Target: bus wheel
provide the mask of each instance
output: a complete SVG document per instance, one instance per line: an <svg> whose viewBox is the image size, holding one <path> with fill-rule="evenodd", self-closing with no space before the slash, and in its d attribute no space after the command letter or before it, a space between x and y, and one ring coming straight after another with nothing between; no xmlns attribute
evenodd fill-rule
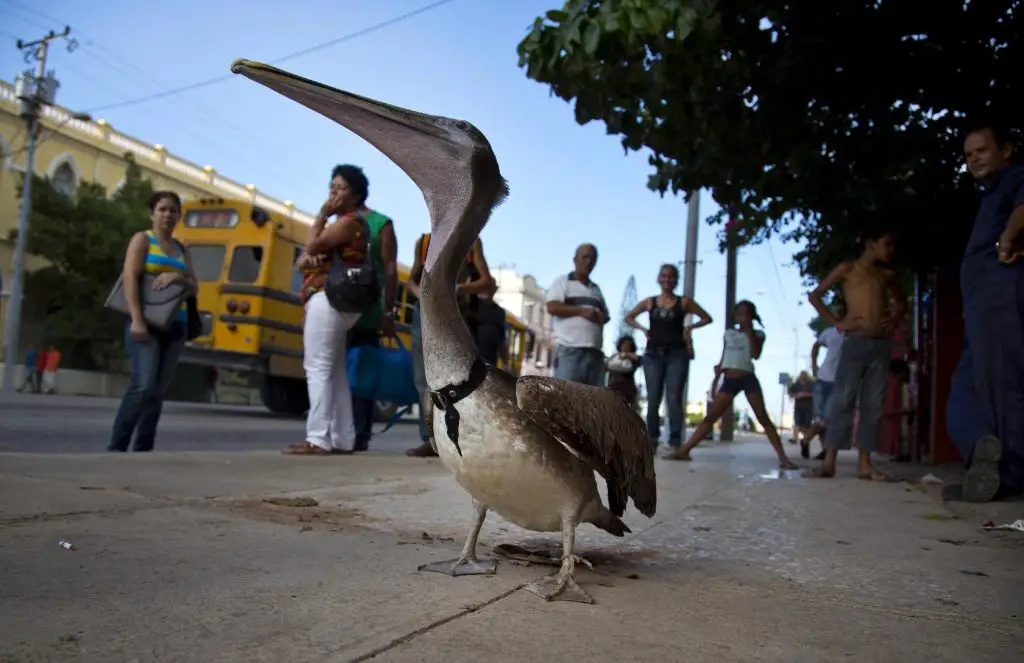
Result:
<svg viewBox="0 0 1024 663"><path fill-rule="evenodd" d="M309 409L307 386L303 380L270 376L264 376L261 388L261 399L265 407L272 412L286 415L301 416Z"/></svg>
<svg viewBox="0 0 1024 663"><path fill-rule="evenodd" d="M375 422L389 422L399 409L399 406L395 404L383 401L377 401L375 404Z"/></svg>

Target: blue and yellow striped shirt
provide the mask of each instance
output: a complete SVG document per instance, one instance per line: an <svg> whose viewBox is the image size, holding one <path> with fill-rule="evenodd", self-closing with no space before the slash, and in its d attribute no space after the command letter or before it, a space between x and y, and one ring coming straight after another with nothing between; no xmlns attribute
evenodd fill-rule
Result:
<svg viewBox="0 0 1024 663"><path fill-rule="evenodd" d="M146 258L143 267L145 273L154 274L169 272L187 275L187 269L181 244L176 242L179 253L173 257L167 255L160 245L158 240L152 231L147 231L148 246ZM187 324L188 316L187 302L183 301L177 315L178 320Z"/></svg>

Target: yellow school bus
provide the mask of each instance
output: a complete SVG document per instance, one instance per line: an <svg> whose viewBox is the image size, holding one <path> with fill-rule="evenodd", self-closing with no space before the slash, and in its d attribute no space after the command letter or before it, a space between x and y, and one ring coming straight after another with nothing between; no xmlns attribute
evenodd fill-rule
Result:
<svg viewBox="0 0 1024 663"><path fill-rule="evenodd" d="M203 324L203 334L186 345L181 361L252 375L260 387L262 402L271 411L284 414L303 414L309 407L302 363L302 326L303 312L298 297L303 275L293 267L308 237L309 225L291 213L283 213L242 200L202 198L183 202L182 218L173 236L185 245L199 283L198 306ZM524 356L530 352L533 338L524 322L509 312L507 316L507 370L519 376ZM408 266L399 264L397 333L406 348L411 348L410 318L416 300L403 286L409 272ZM392 404L378 403L378 418L390 418L396 409Z"/></svg>

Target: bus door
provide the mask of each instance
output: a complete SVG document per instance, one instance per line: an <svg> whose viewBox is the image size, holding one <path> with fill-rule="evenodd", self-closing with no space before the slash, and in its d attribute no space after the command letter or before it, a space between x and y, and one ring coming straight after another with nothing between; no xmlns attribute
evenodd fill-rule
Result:
<svg viewBox="0 0 1024 663"><path fill-rule="evenodd" d="M216 312L217 348L221 350L255 355L259 353L261 338L261 323L264 306L264 292L262 276L266 262L265 233L239 233L234 238L234 242L227 247L228 256L223 280L220 286Z"/></svg>

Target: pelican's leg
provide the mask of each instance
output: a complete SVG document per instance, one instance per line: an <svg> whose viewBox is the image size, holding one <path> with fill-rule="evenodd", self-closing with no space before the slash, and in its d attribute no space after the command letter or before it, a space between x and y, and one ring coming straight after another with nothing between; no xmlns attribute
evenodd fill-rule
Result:
<svg viewBox="0 0 1024 663"><path fill-rule="evenodd" d="M590 567L590 563L574 554L576 524L574 520L563 519L562 527L563 541L562 565L559 571L552 575L533 582L526 586L527 590L547 600L558 600L578 602L590 604L594 603L593 598L577 584L574 578L575 566L578 561Z"/></svg>
<svg viewBox="0 0 1024 663"><path fill-rule="evenodd" d="M487 508L483 503L474 500L474 522L458 559L435 562L418 567L418 571L427 571L443 573L454 577L468 575L492 575L496 572L498 561L493 559L479 560L476 556L476 552L478 537L486 516Z"/></svg>

